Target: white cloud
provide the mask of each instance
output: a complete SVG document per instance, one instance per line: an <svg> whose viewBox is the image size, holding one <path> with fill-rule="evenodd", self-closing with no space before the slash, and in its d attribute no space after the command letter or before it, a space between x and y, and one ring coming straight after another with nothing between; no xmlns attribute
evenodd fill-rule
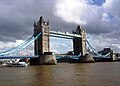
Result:
<svg viewBox="0 0 120 86"><path fill-rule="evenodd" d="M3 45L1 46L0 47L0 52L4 51L5 50L9 49L16 46L16 43L12 42L8 42L8 43L0 41L0 45Z"/></svg>
<svg viewBox="0 0 120 86"><path fill-rule="evenodd" d="M57 11L55 15L60 16L58 17L62 17L62 19L68 22L73 22L81 24L85 24L87 22L83 20L81 16L83 16L85 19L85 15L84 17L83 13L86 12L87 8L86 10L87 6L88 5L82 2L84 1L71 0L61 0L57 2L56 7L56 11Z"/></svg>
<svg viewBox="0 0 120 86"><path fill-rule="evenodd" d="M18 44L18 45L24 42L23 40L16 40L16 44Z"/></svg>
<svg viewBox="0 0 120 86"><path fill-rule="evenodd" d="M120 0L107 0L100 6L94 5L89 3L89 1L92 3L91 0L59 0L56 5L56 13L55 15L61 18L67 22L71 22L82 25L83 26L87 29L88 33L89 32L93 34L89 34L90 38L91 38L91 42L97 49L101 49L105 47L110 47L116 50L116 51L120 51L120 50L119 46L118 41L120 41L118 36L120 31L119 26L120 28L120 5L119 7ZM118 47L114 47L117 45L118 45Z"/></svg>
<svg viewBox="0 0 120 86"><path fill-rule="evenodd" d="M64 54L68 52L69 51L73 51L73 44L72 40L68 39L59 38L51 37L50 40L50 45L51 51L55 53Z"/></svg>
<svg viewBox="0 0 120 86"><path fill-rule="evenodd" d="M108 14L107 13L103 13L102 19L101 20L105 22L110 22L110 19Z"/></svg>
<svg viewBox="0 0 120 86"><path fill-rule="evenodd" d="M101 18L102 14L102 8L99 6L90 5L89 2L91 0L61 0L57 2L56 7L56 13L55 15L59 17L60 17L67 22L71 22L79 24L83 24L83 25L89 22L89 20L93 19L92 20L94 21ZM94 17L97 16L97 19Z"/></svg>
<svg viewBox="0 0 120 86"><path fill-rule="evenodd" d="M120 1L118 0L106 0L106 1L103 5L99 6L91 4L90 5L91 0L58 0L56 6L55 15L61 18L67 22L70 22L82 25L83 26L88 30L94 33L95 31L98 33L98 32L101 33L106 32L104 33L108 32L107 33L111 31L112 33L113 28L116 29L117 29L119 25L120 27L120 13L119 9L120 11L119 3ZM100 30L98 29L102 29ZM99 31L97 31L95 30L97 30Z"/></svg>

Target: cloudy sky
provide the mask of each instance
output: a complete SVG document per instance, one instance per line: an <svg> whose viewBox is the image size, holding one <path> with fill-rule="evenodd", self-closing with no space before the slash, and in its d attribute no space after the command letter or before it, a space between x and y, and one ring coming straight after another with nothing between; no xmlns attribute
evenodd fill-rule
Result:
<svg viewBox="0 0 120 86"><path fill-rule="evenodd" d="M77 25L80 25L87 30L87 38L95 48L99 50L104 48L105 47L109 47L114 49L115 51L120 52L120 43L119 45L120 39L120 8L119 6L120 0L0 0L0 47L0 51L8 49L15 46L16 45L33 35L33 23L38 21L40 16L43 16L46 20L50 19L50 29L53 30L58 30L64 32L71 32L76 29ZM71 42L72 44L72 40L66 40L60 39L62 40L64 44L60 44L58 39L54 38L51 38L51 49L57 52L60 51L64 51L61 49L56 51L55 46L58 49L62 46L63 48L67 46L67 47L69 51L72 47ZM53 41L58 41L58 45ZM33 48L28 48L31 49Z"/></svg>

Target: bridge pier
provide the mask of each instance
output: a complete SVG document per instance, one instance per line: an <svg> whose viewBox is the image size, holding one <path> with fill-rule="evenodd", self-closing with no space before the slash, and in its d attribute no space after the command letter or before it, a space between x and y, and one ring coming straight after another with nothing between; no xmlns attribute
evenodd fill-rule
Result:
<svg viewBox="0 0 120 86"><path fill-rule="evenodd" d="M42 55L38 58L31 58L30 61L30 65L39 65L48 64L53 65L57 64L57 61L55 55Z"/></svg>
<svg viewBox="0 0 120 86"><path fill-rule="evenodd" d="M82 63L87 63L85 62L89 63L92 63L96 61L94 60L92 55L90 54L85 54L85 56L82 56L80 59L81 64Z"/></svg>
<svg viewBox="0 0 120 86"><path fill-rule="evenodd" d="M53 65L57 64L57 61L55 55L42 55L40 58L40 64L44 64Z"/></svg>
<svg viewBox="0 0 120 86"><path fill-rule="evenodd" d="M34 45L34 51L35 55L39 55L39 58L31 58L30 61L31 66L32 65L47 64L51 64L49 63L54 64L56 64L56 60L54 54L53 56L51 51L50 53L50 42L49 44L50 38L50 32L49 25L49 21L45 21L42 16L41 16L38 22L36 23L38 24L34 23L34 36L35 36L40 33L41 33L41 36L37 37L39 38L35 40Z"/></svg>

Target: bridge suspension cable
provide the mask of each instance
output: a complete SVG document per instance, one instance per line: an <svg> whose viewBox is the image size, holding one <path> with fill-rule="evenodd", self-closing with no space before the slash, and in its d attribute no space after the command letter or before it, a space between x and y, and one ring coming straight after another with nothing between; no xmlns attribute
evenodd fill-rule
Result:
<svg viewBox="0 0 120 86"><path fill-rule="evenodd" d="M23 45L30 40L33 36L30 37L30 38L26 40L22 43L18 45L17 46L7 50L2 52L0 52L0 55L10 51L14 50Z"/></svg>
<svg viewBox="0 0 120 86"><path fill-rule="evenodd" d="M22 43L17 46L5 51L0 53L0 55L3 55L1 56L5 55L9 55L15 52L21 47L28 43L34 36L31 37Z"/></svg>
<svg viewBox="0 0 120 86"><path fill-rule="evenodd" d="M99 53L98 52L90 43L87 39L86 43L87 41L88 46L96 56L97 57L101 57L105 58L109 56L110 54L110 52L104 55L103 55Z"/></svg>
<svg viewBox="0 0 120 86"><path fill-rule="evenodd" d="M40 32L38 35L34 37L34 35L29 38L22 43L15 47L10 49L3 52L0 52L0 56L4 56L8 55L17 54L19 51L24 49L32 44L41 34Z"/></svg>

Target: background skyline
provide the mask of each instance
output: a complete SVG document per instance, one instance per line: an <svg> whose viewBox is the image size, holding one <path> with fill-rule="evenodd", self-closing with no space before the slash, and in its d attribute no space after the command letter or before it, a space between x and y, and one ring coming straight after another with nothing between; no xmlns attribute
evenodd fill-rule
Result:
<svg viewBox="0 0 120 86"><path fill-rule="evenodd" d="M40 16L43 16L47 21L49 18L50 24L50 29L53 30L65 32L71 32L76 29L77 25L81 25L81 27L86 29L87 33L87 36L89 40L94 47L99 50L103 49L104 47L108 47L113 48L116 52L120 52L120 43L119 45L120 40L119 35L120 37L120 28L119 30L120 24L120 8L119 6L120 0L33 0L10 0L12 1L6 0L0 0L0 46L0 51L5 50L15 46L16 45L22 42L26 39L33 35L33 23L38 21ZM64 52L62 48L67 47L69 51L72 47L72 45L69 49L70 44L68 43L72 43L71 40L62 40L62 42L66 43L63 45L59 44L60 39L58 41L58 45L56 45L55 40L57 40L57 39L51 39L51 49L57 52L59 51ZM63 47L59 50L55 50L55 44L57 48ZM29 52L34 48L30 48Z"/></svg>

